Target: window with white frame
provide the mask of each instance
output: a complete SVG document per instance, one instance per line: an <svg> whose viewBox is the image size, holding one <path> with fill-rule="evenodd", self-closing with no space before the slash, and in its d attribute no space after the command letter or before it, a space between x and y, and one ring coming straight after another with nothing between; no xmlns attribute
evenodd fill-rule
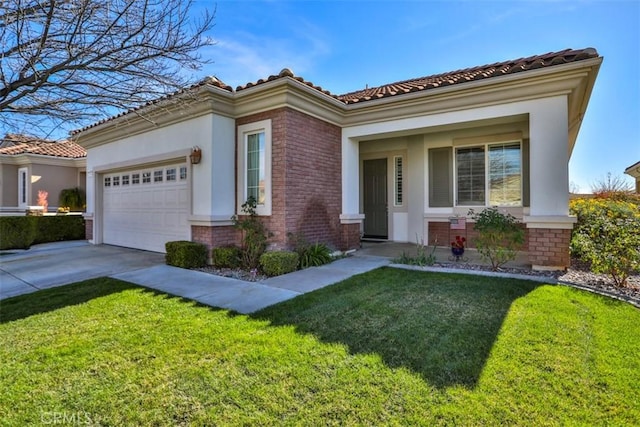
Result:
<svg viewBox="0 0 640 427"><path fill-rule="evenodd" d="M478 146L457 148L455 153L456 171L456 198L458 206L522 206L522 150L520 142L509 142L507 143L489 144Z"/></svg>
<svg viewBox="0 0 640 427"><path fill-rule="evenodd" d="M174 168L167 168L166 171L166 181L176 181L176 169Z"/></svg>
<svg viewBox="0 0 640 427"><path fill-rule="evenodd" d="M148 172L142 172L142 183L150 183L151 181L151 172L146 171Z"/></svg>
<svg viewBox="0 0 640 427"><path fill-rule="evenodd" d="M162 182L163 180L163 170L157 170L155 171L154 172L154 183L157 182Z"/></svg>
<svg viewBox="0 0 640 427"><path fill-rule="evenodd" d="M255 198L257 205L257 214L262 215L271 215L271 120L266 120L238 127L239 150L238 157L239 164L238 171L238 207L251 197Z"/></svg>
<svg viewBox="0 0 640 427"><path fill-rule="evenodd" d="M179 171L180 175L180 180L186 180L187 178L187 167L185 166L181 166Z"/></svg>
<svg viewBox="0 0 640 427"><path fill-rule="evenodd" d="M28 203L28 168L20 168L18 171L18 207L26 207Z"/></svg>
<svg viewBox="0 0 640 427"><path fill-rule="evenodd" d="M394 159L394 206L403 206L403 156L395 156Z"/></svg>
<svg viewBox="0 0 640 427"><path fill-rule="evenodd" d="M132 177L131 180L132 185L139 184L140 182L140 174L138 173L134 173L130 176Z"/></svg>

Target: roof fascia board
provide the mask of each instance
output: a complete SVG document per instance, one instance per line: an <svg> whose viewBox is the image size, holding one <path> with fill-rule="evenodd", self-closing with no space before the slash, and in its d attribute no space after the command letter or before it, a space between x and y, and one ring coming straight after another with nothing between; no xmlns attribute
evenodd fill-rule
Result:
<svg viewBox="0 0 640 427"><path fill-rule="evenodd" d="M390 97L372 101L367 101L361 104L349 104L344 125L349 126L373 122L413 116L421 114L472 108L508 102L514 102L535 99L563 94L568 95L584 80L589 77L591 68L579 67L563 68L552 73L543 69L532 72L524 72L519 75L501 77L466 83L460 88L455 85L404 95L400 98Z"/></svg>
<svg viewBox="0 0 640 427"><path fill-rule="evenodd" d="M24 154L12 155L0 155L0 163L5 164L22 166L25 165L35 164L52 166L73 167L79 168L86 167L86 157L78 158L69 158L23 153Z"/></svg>
<svg viewBox="0 0 640 427"><path fill-rule="evenodd" d="M289 107L338 126L342 124L344 116L345 104L290 77L285 77L250 88L236 93L235 112L237 117L242 117L283 107Z"/></svg>
<svg viewBox="0 0 640 427"><path fill-rule="evenodd" d="M182 95L180 100L173 98L164 102L151 105L139 111L134 111L78 133L72 136L73 141L85 148L93 148L126 137L132 136L194 118L209 114L216 114L224 116L233 117L233 101L224 90L211 86L198 88L197 94Z"/></svg>

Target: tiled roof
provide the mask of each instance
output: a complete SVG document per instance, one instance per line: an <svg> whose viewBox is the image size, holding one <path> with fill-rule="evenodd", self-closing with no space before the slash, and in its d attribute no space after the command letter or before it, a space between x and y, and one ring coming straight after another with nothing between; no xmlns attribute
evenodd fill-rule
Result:
<svg viewBox="0 0 640 427"><path fill-rule="evenodd" d="M0 155L11 155L32 154L64 158L81 158L86 157L86 152L84 148L74 142L67 140L56 142L40 139L23 135L7 134L2 140L2 148L0 148Z"/></svg>
<svg viewBox="0 0 640 427"><path fill-rule="evenodd" d="M348 104L361 102L403 94L459 84L526 71L574 62L587 59L595 58L599 56L596 50L592 48L576 50L571 49L507 61L464 69L445 73L398 82L353 92L339 96L338 99Z"/></svg>
<svg viewBox="0 0 640 427"><path fill-rule="evenodd" d="M570 49L485 65L403 81L365 89L341 95L336 95L294 74L290 69L285 68L277 75L272 75L267 78L236 87L235 91L216 77L207 77L201 81L187 88L165 96L101 121L72 132L76 134L80 132L162 101L184 92L207 85L216 87L231 93L240 92L273 81L285 78L291 78L304 84L347 105L420 91L425 91L441 87L462 84L469 82L570 63L598 57L599 55L594 48L587 48L576 50Z"/></svg>

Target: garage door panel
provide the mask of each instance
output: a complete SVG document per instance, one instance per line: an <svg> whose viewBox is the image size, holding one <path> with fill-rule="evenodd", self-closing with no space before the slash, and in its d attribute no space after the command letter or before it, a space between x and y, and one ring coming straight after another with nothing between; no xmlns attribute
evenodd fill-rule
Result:
<svg viewBox="0 0 640 427"><path fill-rule="evenodd" d="M160 252L165 252L165 243L171 240L190 240L190 226L188 220L189 193L186 175L179 177L183 179L175 179L175 171L186 166L180 164L167 166L162 169L162 176L157 167L150 170L142 167L118 173L105 174L103 181L103 241L108 244L142 249ZM124 179L127 175L131 177L136 174L144 178L148 172L150 179L148 183L142 180ZM121 185L108 185L117 182Z"/></svg>

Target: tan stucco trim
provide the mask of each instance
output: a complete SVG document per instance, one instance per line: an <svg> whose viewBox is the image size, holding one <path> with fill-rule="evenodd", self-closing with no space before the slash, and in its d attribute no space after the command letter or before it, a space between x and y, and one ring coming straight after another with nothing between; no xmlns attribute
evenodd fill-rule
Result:
<svg viewBox="0 0 640 427"><path fill-rule="evenodd" d="M179 161L188 163L190 150L176 150L176 151L165 153L158 155L144 157L140 157L130 160L106 164L97 166L92 170L97 173L114 172L129 169L151 167L155 165L159 165Z"/></svg>
<svg viewBox="0 0 640 427"><path fill-rule="evenodd" d="M74 141L86 148L90 148L171 124L207 114L215 114L236 118L284 107L289 107L341 127L346 127L461 110L563 95L569 97L570 152L573 145L603 57L502 76L358 103L348 105L291 77L284 77L236 92L230 92L216 87L204 86L193 92L187 92L110 120L74 135Z"/></svg>
<svg viewBox="0 0 640 427"><path fill-rule="evenodd" d="M28 154L13 155L0 155L0 163L21 166L36 164L52 166L72 167L81 168L86 167L86 157L80 158L65 158L32 154Z"/></svg>

